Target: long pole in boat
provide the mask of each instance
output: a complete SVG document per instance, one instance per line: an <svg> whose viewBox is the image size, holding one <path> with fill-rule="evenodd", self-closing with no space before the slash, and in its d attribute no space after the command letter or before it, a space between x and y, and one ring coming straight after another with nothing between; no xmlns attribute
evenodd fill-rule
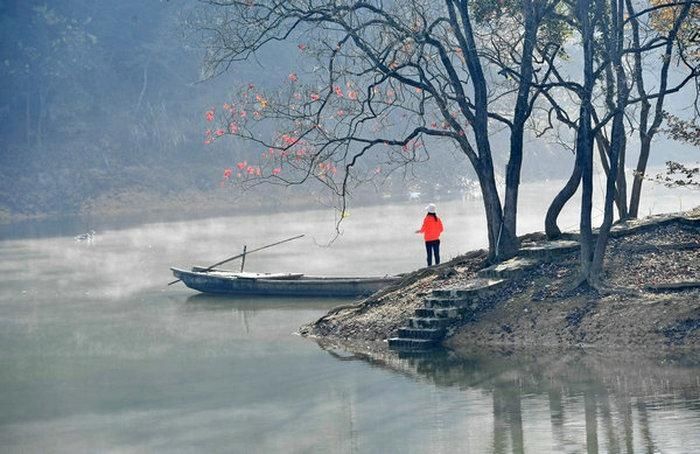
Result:
<svg viewBox="0 0 700 454"><path fill-rule="evenodd" d="M247 252L246 253L244 248L244 254L239 254L216 263L208 267L201 272L211 271L210 270L218 266L236 259L240 258L258 251L291 241L306 236L302 234L293 237L257 248ZM169 286L181 281L181 279L177 279L166 284Z"/></svg>
<svg viewBox="0 0 700 454"><path fill-rule="evenodd" d="M245 263L246 253L247 245L244 245L242 257L241 264L240 272L243 272Z"/></svg>

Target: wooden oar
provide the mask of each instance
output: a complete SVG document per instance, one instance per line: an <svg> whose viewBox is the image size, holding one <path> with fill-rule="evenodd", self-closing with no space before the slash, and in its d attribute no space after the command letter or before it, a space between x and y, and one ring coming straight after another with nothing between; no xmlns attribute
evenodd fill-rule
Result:
<svg viewBox="0 0 700 454"><path fill-rule="evenodd" d="M218 266L231 261L245 256L258 251L278 245L287 242L306 236L302 234L281 241L266 245L250 251L246 252L237 255L216 263L210 266L201 272L211 271L210 270ZM169 286L181 281L181 279L177 279L166 284Z"/></svg>

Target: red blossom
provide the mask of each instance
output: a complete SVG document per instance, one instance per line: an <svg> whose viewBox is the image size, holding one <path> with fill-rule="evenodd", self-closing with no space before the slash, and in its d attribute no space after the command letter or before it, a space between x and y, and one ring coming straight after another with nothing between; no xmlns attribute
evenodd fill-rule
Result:
<svg viewBox="0 0 700 454"><path fill-rule="evenodd" d="M229 125L229 132L232 134L236 134L239 132L239 128L237 124L238 123L232 122Z"/></svg>
<svg viewBox="0 0 700 454"><path fill-rule="evenodd" d="M291 136L287 134L283 134L281 138L284 143L288 145L291 145L297 142L298 140L298 138Z"/></svg>
<svg viewBox="0 0 700 454"><path fill-rule="evenodd" d="M238 162L236 165L239 170L241 170L243 169L247 166L247 162L245 161L241 162Z"/></svg>
<svg viewBox="0 0 700 454"><path fill-rule="evenodd" d="M318 101L320 99L320 95L316 93L312 92L310 95L310 99L313 101Z"/></svg>
<svg viewBox="0 0 700 454"><path fill-rule="evenodd" d="M344 96L342 90L340 86L336 85L335 87L334 85L334 90L335 94L339 97L343 97Z"/></svg>
<svg viewBox="0 0 700 454"><path fill-rule="evenodd" d="M222 129L218 129L219 130L216 130L215 134L217 135L215 136L220 136L224 135L225 131Z"/></svg>
<svg viewBox="0 0 700 454"><path fill-rule="evenodd" d="M355 90L352 90L348 91L348 98L352 100L356 100L357 98L357 93Z"/></svg>
<svg viewBox="0 0 700 454"><path fill-rule="evenodd" d="M297 44L299 45L297 46L299 50L303 52L304 51L305 51L307 47L306 44L302 43L299 43L301 44Z"/></svg>
<svg viewBox="0 0 700 454"><path fill-rule="evenodd" d="M278 175L280 174L282 169L279 167L272 169L272 174L274 175Z"/></svg>
<svg viewBox="0 0 700 454"><path fill-rule="evenodd" d="M214 110L211 110L207 111L205 115L206 115L206 120L210 122L214 120L214 116L215 116Z"/></svg>
<svg viewBox="0 0 700 454"><path fill-rule="evenodd" d="M288 75L288 80L291 80L289 81L294 82L298 81L298 77L296 73L293 72Z"/></svg>
<svg viewBox="0 0 700 454"><path fill-rule="evenodd" d="M223 177L225 179L229 179L233 172L231 168L227 168L224 170Z"/></svg>

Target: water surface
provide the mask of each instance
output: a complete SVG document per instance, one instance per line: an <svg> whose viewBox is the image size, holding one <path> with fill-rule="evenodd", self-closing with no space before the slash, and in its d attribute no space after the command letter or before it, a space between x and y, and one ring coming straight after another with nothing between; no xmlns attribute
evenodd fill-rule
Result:
<svg viewBox="0 0 700 454"><path fill-rule="evenodd" d="M412 270L423 264L423 245L413 232L421 222L423 203L401 203L387 206L355 209L344 225L345 234L326 248L335 220L329 211L246 216L99 229L93 244L73 241L71 231L43 236L39 227L31 239L9 234L0 244L0 449L4 452L519 452L700 452L700 369L697 357L686 355L656 359L630 357L626 354L476 352L419 358L401 358L383 353L361 354L326 348L294 334L298 327L346 300L229 298L199 295L180 285L166 288L170 266L206 265L238 252L244 243L250 248L303 232L308 237L248 258L247 271L293 271L329 274L382 274ZM485 244L480 202L451 201L439 204L446 225L443 254L446 258ZM537 203L538 188L531 191L532 207L521 223L522 231L539 229L544 207Z"/></svg>

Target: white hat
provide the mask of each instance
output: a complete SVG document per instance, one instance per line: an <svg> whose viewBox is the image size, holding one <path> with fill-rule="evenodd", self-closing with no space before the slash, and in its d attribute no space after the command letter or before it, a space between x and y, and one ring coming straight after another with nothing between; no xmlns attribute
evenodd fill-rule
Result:
<svg viewBox="0 0 700 454"><path fill-rule="evenodd" d="M436 208L435 204L431 203L427 205L425 209L426 209L428 213L436 213Z"/></svg>

